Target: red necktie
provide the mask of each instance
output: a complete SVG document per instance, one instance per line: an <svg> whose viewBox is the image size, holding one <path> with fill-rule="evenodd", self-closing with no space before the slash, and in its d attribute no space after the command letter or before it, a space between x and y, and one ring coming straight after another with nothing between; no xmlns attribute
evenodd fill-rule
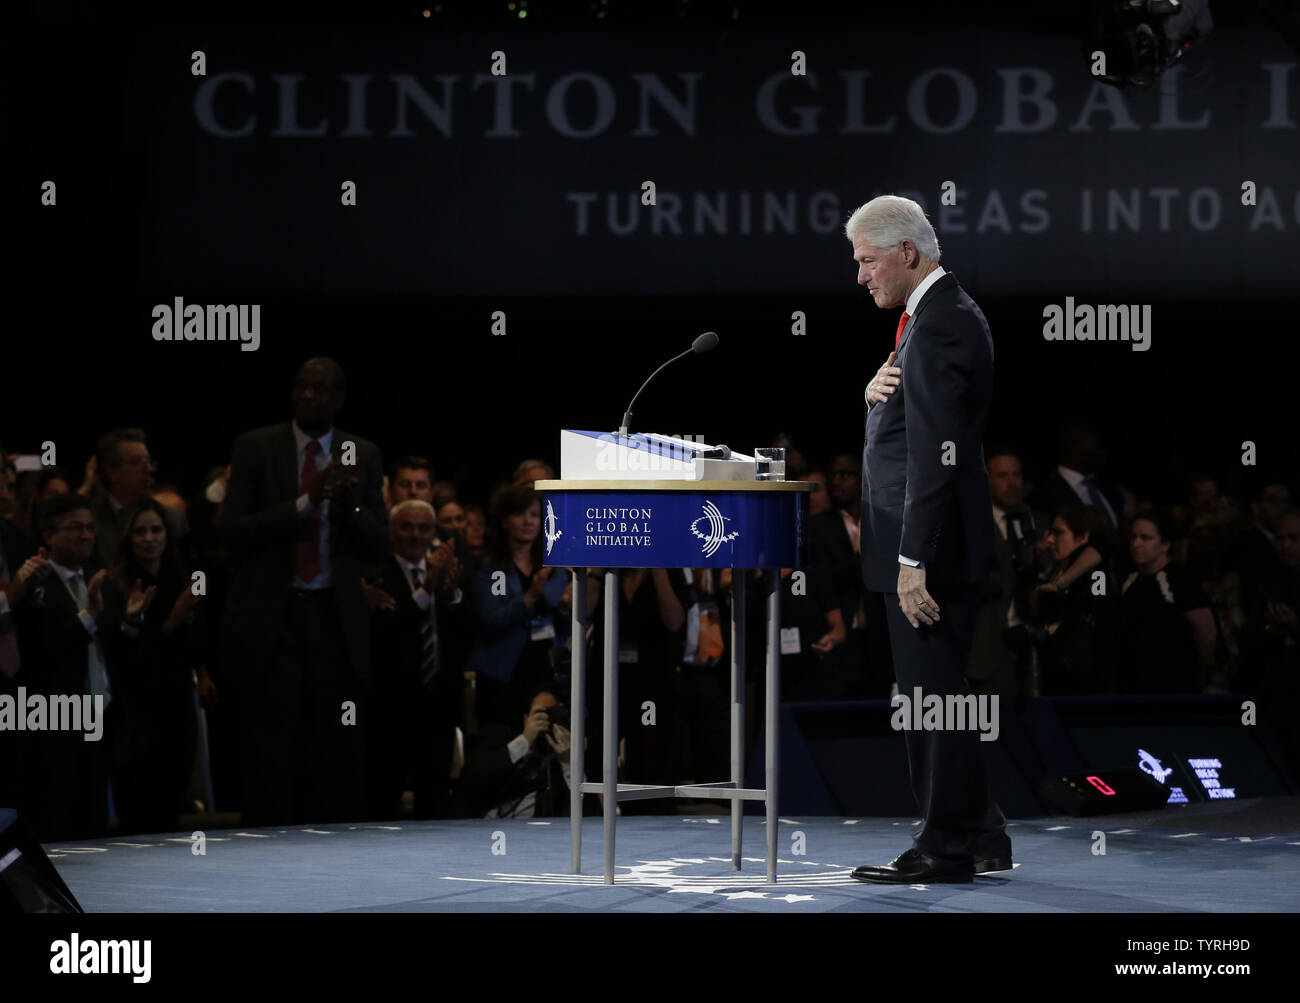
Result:
<svg viewBox="0 0 1300 1003"><path fill-rule="evenodd" d="M905 311L902 315L900 319L896 334L895 349L896 351L900 343L902 334L911 315Z"/></svg>
<svg viewBox="0 0 1300 1003"><path fill-rule="evenodd" d="M305 584L309 583L317 577L320 571L319 547L320 529L320 513L318 507L313 509L301 525L297 545L297 552L295 569L297 577ZM300 477L300 494L308 493L316 476L316 467L315 458L321 447L317 441L313 440L308 443Z"/></svg>

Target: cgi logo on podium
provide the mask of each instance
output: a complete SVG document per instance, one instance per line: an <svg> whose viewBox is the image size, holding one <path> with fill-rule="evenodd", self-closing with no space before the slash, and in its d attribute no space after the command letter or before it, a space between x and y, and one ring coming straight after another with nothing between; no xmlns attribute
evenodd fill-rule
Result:
<svg viewBox="0 0 1300 1003"><path fill-rule="evenodd" d="M738 530L726 535L724 521L730 521L711 500L706 500L703 505L703 515L693 521L690 526L691 533L703 541L702 548L704 556L712 557L723 543L735 540L740 534ZM707 534L701 533L697 528L699 523L708 520L709 530Z"/></svg>
<svg viewBox="0 0 1300 1003"><path fill-rule="evenodd" d="M557 528L557 520L552 503L549 498L546 503L546 518L544 524L544 534L546 542L546 555L550 557L555 541L563 535L562 531Z"/></svg>

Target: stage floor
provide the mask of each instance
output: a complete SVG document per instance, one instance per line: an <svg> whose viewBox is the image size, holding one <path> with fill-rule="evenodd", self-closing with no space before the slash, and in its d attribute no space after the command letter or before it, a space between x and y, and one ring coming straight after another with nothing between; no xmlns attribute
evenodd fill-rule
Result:
<svg viewBox="0 0 1300 1003"><path fill-rule="evenodd" d="M746 816L743 872L729 867L729 818L719 815L625 816L618 823L616 885L602 884L601 819L584 820L583 875L569 874L569 820L467 820L206 831L206 854L195 855L189 833L47 845L48 855L87 912L726 912L918 912L963 913L1293 912L1300 910L1300 797L1168 807L1160 811L1091 818L1032 819L1009 822L1016 864L1013 871L977 876L971 885L879 886L854 881L849 871L862 863L884 863L910 845L912 819L782 817L777 885L765 884L763 818ZM1105 855L1094 854L1095 832L1105 833ZM793 852L801 832L803 854Z"/></svg>

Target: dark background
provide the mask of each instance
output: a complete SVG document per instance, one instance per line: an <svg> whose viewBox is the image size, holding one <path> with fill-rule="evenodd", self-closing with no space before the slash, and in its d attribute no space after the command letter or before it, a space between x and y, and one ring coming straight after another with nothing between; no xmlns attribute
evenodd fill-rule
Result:
<svg viewBox="0 0 1300 1003"><path fill-rule="evenodd" d="M157 176L159 156L188 141L181 121L171 133L154 116L165 82L143 69L139 41L143 34L211 23L238 34L312 23L401 33L485 37L536 30L558 45L605 25L727 31L753 23L769 34L832 31L865 24L910 32L923 63L928 37L949 48L968 24L1059 38L1077 31L1081 51L1086 5L997 5L993 15L929 4L896 14L872 8L856 22L814 5L531 5L525 26L503 3L442 4L436 17L422 18L420 5L189 5L186 14L143 6L123 15L96 5L29 4L27 23L8 33L5 58L15 81L5 118L11 170L11 309L0 359L4 403L0 440L10 451L33 452L48 439L76 478L98 435L115 426L144 426L163 480L194 492L204 470L225 461L232 439L251 427L288 419L288 385L299 363L310 355L331 354L346 368L350 388L339 426L377 441L387 459L409 451L426 455L474 499L527 455L557 460L559 428L615 428L628 399L651 371L706 329L720 333L720 348L665 371L638 404L635 427L752 449L784 430L813 461L862 449L862 389L890 348L899 311L879 311L856 283L850 247L839 233L818 239L834 247L843 291L800 294L764 283L686 296L654 270L638 275L635 248L660 262L665 255L646 241L631 246L625 294L596 296L580 269L544 297L512 293L512 274L527 270L546 241L536 221L519 218L519 231L474 230L475 254L499 260L500 295L380 295L344 289L306 292L287 261L282 288L270 274L253 297L212 268L211 294L162 282L146 265L205 242L201 215L192 203L158 204L184 188L183 179ZM1274 284L1265 296L1240 281L1241 260L1261 260L1248 234L1227 228L1192 242L1180 253L1219 260L1225 279L1190 297L1162 239L1125 256L1124 286L1146 273L1144 296L1108 296L1105 282L1080 283L1066 247L1059 290L1036 284L1021 296L988 296L966 276L980 273L980 241L947 241L943 260L988 316L997 352L997 388L988 437L1021 443L1033 473L1053 464L1055 431L1066 418L1086 418L1102 431L1113 475L1159 503L1179 500L1183 475L1203 468L1236 488L1243 440L1256 442L1260 465L1294 479L1298 459L1295 432L1297 282ZM260 302L263 345L251 354L234 344L153 342L149 308L177 295L191 302ZM1153 348L1136 353L1126 344L1046 343L1041 310L1068 295L1082 302L1148 302L1154 310ZM1235 123L1220 116L1211 130L1176 136L1179 176L1240 168ZM1217 5L1213 9L1221 37L1256 38L1274 60L1298 58L1259 5ZM779 237L717 244L733 276L749 260L798 260ZM984 134L970 131L945 142L945 155L994 176L1026 167L989 161ZM764 150L763 173L805 190L822 187L818 156L773 162ZM1290 204L1300 175L1294 158L1288 176L1274 176L1288 228L1281 246L1300 247ZM410 237L354 223L352 254ZM252 213L240 223L251 245L271 236L275 223ZM1196 67L1198 87L1214 89L1214 34ZM1045 65L1042 50L1000 54L997 65ZM1161 172L1161 138L1147 134L1154 152L1143 158L1144 179ZM883 186L864 162L861 190L849 210ZM59 206L39 206L40 183L58 180ZM491 337L490 314L499 308L509 315L509 335ZM806 337L790 335L790 313L798 308L809 317ZM917 158L916 174L944 178L946 167ZM1288 80L1292 118L1300 114L1296 74ZM456 202L428 171L431 197ZM1023 241L1026 259L1043 254L1042 241ZM267 182L280 171L267 147ZM1014 288L1002 266L997 286Z"/></svg>

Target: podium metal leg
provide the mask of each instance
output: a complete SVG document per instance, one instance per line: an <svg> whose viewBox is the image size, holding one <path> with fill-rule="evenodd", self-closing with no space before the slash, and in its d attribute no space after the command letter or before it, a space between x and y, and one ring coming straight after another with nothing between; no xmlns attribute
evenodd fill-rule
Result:
<svg viewBox="0 0 1300 1003"><path fill-rule="evenodd" d="M604 883L611 886L614 882L615 834L617 805L618 691L618 620L620 583L618 569L605 571L604 586L605 616L604 631L603 751L604 821Z"/></svg>
<svg viewBox="0 0 1300 1003"><path fill-rule="evenodd" d="M734 569L732 581L731 665L731 780L737 789L744 787L745 674L746 654L746 591L747 569ZM739 799L731 799L731 849L733 870L741 871L741 862L743 831L743 802Z"/></svg>
<svg viewBox="0 0 1300 1003"><path fill-rule="evenodd" d="M779 823L778 790L779 741L777 719L780 676L780 591L782 581L779 568L772 568L768 570L767 619L767 631L765 717L766 816L767 820L766 845L767 883L776 884L777 843Z"/></svg>
<svg viewBox="0 0 1300 1003"><path fill-rule="evenodd" d="M587 618L587 568L573 568L571 655L571 689L570 696L571 738L570 761L571 873L581 873L582 821L583 794L580 787L585 781L586 640Z"/></svg>

